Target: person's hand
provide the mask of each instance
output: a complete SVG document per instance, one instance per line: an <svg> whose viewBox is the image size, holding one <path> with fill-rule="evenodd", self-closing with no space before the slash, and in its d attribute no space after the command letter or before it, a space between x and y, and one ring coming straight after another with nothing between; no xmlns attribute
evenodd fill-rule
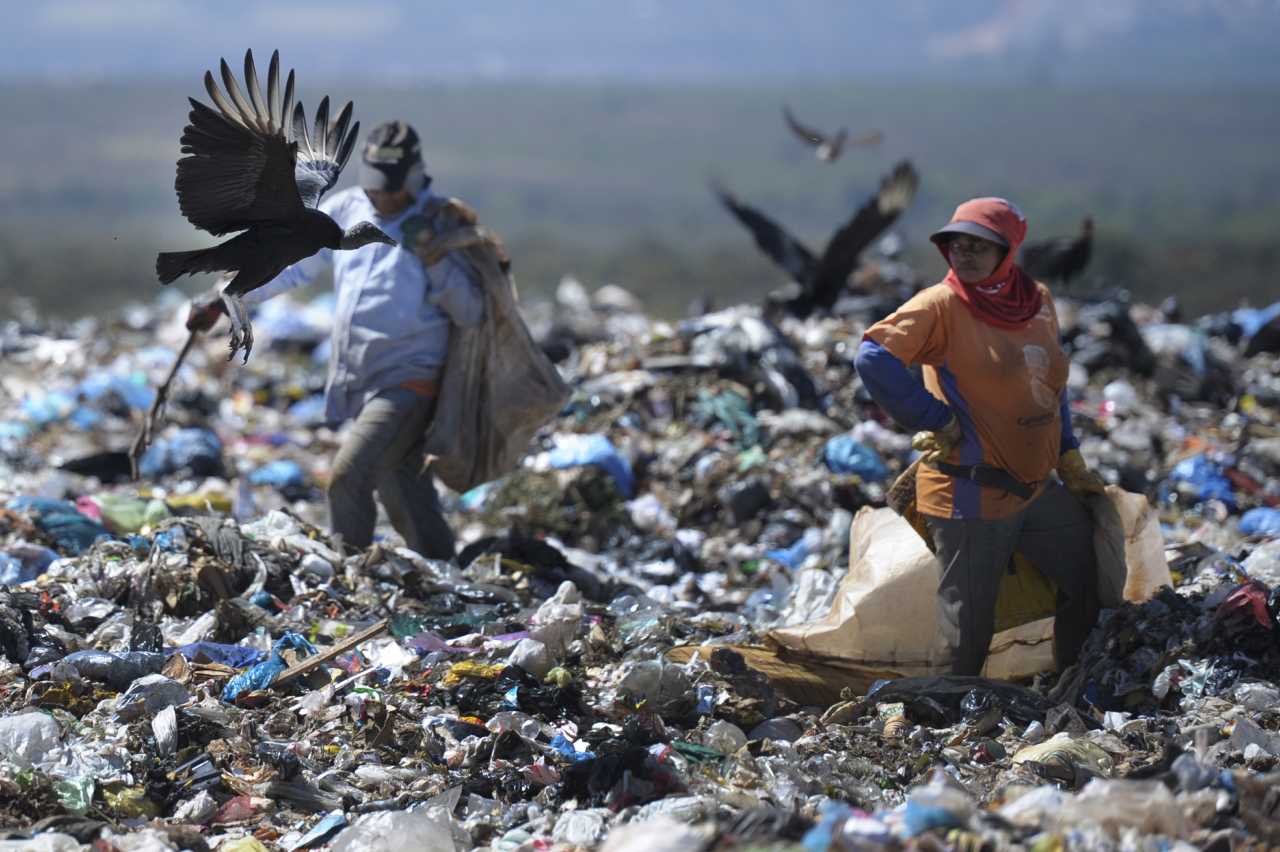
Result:
<svg viewBox="0 0 1280 852"><path fill-rule="evenodd" d="M1078 449L1073 449L1061 454L1057 468L1057 472L1065 487L1075 496L1082 499L1090 494L1105 494L1105 481L1094 471L1089 468L1084 458Z"/></svg>
<svg viewBox="0 0 1280 852"><path fill-rule="evenodd" d="M221 316L227 312L221 298L215 297L210 299L196 300L192 301L185 325L189 331L205 332L212 328Z"/></svg>
<svg viewBox="0 0 1280 852"><path fill-rule="evenodd" d="M921 460L926 464L932 464L944 460L962 440L963 434L958 420L953 414L949 421L940 430L918 432L913 436L912 447L921 452Z"/></svg>

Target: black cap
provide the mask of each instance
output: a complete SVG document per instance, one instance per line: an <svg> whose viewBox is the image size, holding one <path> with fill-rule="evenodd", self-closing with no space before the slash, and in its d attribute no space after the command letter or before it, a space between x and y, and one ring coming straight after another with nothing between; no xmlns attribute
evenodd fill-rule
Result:
<svg viewBox="0 0 1280 852"><path fill-rule="evenodd" d="M934 243L940 245L956 234L964 234L987 240L1003 248L1008 248L1008 241L999 233L976 222L962 221L958 221L950 223L932 234L930 238Z"/></svg>
<svg viewBox="0 0 1280 852"><path fill-rule="evenodd" d="M376 126L366 138L359 178L360 187L369 190L393 192L403 188L407 175L413 166L422 162L419 137L415 130L407 123L400 121L389 121Z"/></svg>

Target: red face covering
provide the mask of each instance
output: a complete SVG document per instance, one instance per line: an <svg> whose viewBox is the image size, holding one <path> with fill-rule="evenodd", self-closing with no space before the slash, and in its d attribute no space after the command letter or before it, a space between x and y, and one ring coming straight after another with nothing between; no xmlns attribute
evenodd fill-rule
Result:
<svg viewBox="0 0 1280 852"><path fill-rule="evenodd" d="M1000 234L1008 243L1007 255L988 277L976 283L966 284L959 279L952 267L944 281L977 318L995 327L1006 329L1020 329L1040 311L1041 294L1033 279L1016 264L1016 252L1026 237L1027 224L1019 209L1004 199L987 197L965 201L956 210L950 222L974 222ZM944 240L937 245L951 267L947 246Z"/></svg>

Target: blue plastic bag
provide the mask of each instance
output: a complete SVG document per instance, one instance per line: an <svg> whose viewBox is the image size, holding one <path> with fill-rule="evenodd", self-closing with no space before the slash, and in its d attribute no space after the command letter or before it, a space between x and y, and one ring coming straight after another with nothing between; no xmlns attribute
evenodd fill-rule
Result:
<svg viewBox="0 0 1280 852"><path fill-rule="evenodd" d="M574 434L560 437L555 448L549 453L549 461L553 468L562 469L593 464L604 469L613 479L623 497L629 499L634 496L634 476L628 459L617 450L606 436L599 434L584 435Z"/></svg>
<svg viewBox="0 0 1280 852"><path fill-rule="evenodd" d="M1280 537L1280 509L1267 507L1258 507L1245 512L1241 518L1240 529L1243 534L1271 537Z"/></svg>
<svg viewBox="0 0 1280 852"><path fill-rule="evenodd" d="M7 504L8 508L32 514L38 528L53 538L58 547L74 555L79 555L92 546L94 542L102 538L111 539L111 534L103 525L80 513L72 502L67 501L21 495L13 498Z"/></svg>
<svg viewBox="0 0 1280 852"><path fill-rule="evenodd" d="M216 434L205 428L183 428L172 434L158 439L145 451L139 461L139 472L143 477L152 478L171 474L183 469L189 469L193 475L200 476L218 475L222 472L222 445Z"/></svg>
<svg viewBox="0 0 1280 852"><path fill-rule="evenodd" d="M159 673L164 664L164 656L160 653L137 651L114 653L97 650L81 650L68 655L61 661L73 666L82 678L106 683L116 691L124 691L135 680L146 675ZM38 670L32 670L35 677Z"/></svg>
<svg viewBox="0 0 1280 852"><path fill-rule="evenodd" d="M558 734L550 741L549 746L564 758L572 762L581 762L594 759L596 755L589 751L577 752L573 744L563 734Z"/></svg>
<svg viewBox="0 0 1280 852"><path fill-rule="evenodd" d="M257 648L203 641L165 649L166 657L180 653L189 660L207 660L234 668L241 669L258 663L266 656L264 652Z"/></svg>
<svg viewBox="0 0 1280 852"><path fill-rule="evenodd" d="M262 466L250 474L249 481L255 485L269 485L277 488L296 487L304 485L306 480L305 474L301 466L295 461L288 459L279 459Z"/></svg>
<svg viewBox="0 0 1280 852"><path fill-rule="evenodd" d="M54 560L58 559L58 554L46 547L26 542L19 542L9 547L5 552L0 552L0 585L14 585L31 581L45 573Z"/></svg>
<svg viewBox="0 0 1280 852"><path fill-rule="evenodd" d="M1216 499L1221 501L1234 511L1237 505L1235 495L1230 481L1225 475L1221 466L1207 458L1203 453L1179 462L1170 473L1170 480L1176 482L1185 482L1196 488L1198 498L1202 501Z"/></svg>
<svg viewBox="0 0 1280 852"><path fill-rule="evenodd" d="M274 645L268 659L257 664L235 676L226 685L221 696L224 701L232 702L243 692L266 689L288 666L282 655L283 651L288 648L296 649L304 657L317 652L316 648L302 635L295 633L285 633Z"/></svg>
<svg viewBox="0 0 1280 852"><path fill-rule="evenodd" d="M860 443L849 435L838 435L827 441L823 452L824 460L829 470L839 474L854 474L868 482L878 482L888 478L889 471L875 450Z"/></svg>
<svg viewBox="0 0 1280 852"><path fill-rule="evenodd" d="M815 528L807 531L788 547L770 550L765 552L766 557L783 565L793 571L799 568L820 543L822 534Z"/></svg>

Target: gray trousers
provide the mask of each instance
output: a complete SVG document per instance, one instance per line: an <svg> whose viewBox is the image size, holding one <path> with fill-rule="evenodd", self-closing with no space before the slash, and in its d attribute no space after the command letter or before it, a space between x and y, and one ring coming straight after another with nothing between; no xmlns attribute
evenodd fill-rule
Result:
<svg viewBox="0 0 1280 852"><path fill-rule="evenodd" d="M1086 507L1057 482L1051 480L1041 495L1021 512L996 520L926 518L942 568L938 594L940 624L953 649L952 674L980 675L994 631L995 609L1000 581L1015 551L1020 551L1058 587L1054 634L1054 658L1060 669L1074 662L1097 617L1096 560L1093 543L1093 523Z"/></svg>
<svg viewBox="0 0 1280 852"><path fill-rule="evenodd" d="M423 433L434 408L434 400L399 387L385 390L365 405L352 425L334 460L328 491L330 529L348 545L361 550L371 544L376 521L375 490L391 522L409 548L431 559L450 559L456 554L453 534L442 514L432 473L421 470Z"/></svg>

